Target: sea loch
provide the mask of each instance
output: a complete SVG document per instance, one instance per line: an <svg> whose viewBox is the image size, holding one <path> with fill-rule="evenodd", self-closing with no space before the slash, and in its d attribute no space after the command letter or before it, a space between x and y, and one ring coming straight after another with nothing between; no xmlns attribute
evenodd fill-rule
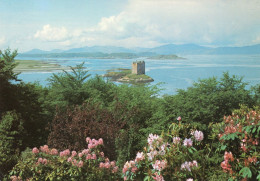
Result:
<svg viewBox="0 0 260 181"><path fill-rule="evenodd" d="M160 88L162 88L161 95L166 94L175 94L178 89L185 89L190 86L199 79L209 78L214 76L220 78L224 72L228 71L232 75L242 76L244 82L248 82L248 87L255 85L260 83L260 55L183 55L182 57L187 58L184 60L153 60L145 59L146 65L146 74L153 78L154 82L149 84L156 85L154 84L161 83ZM97 74L102 75L106 73L106 70L116 68L131 68L132 63L136 59L97 59L75 58L61 58L53 59L32 58L35 60L42 60L59 64L63 66L74 66L83 62L89 71L89 73L93 76ZM38 81L41 85L45 86L49 85L47 80L54 72L24 72L19 75L19 78L26 82L31 82ZM23 57L23 59L28 59L30 58Z"/></svg>

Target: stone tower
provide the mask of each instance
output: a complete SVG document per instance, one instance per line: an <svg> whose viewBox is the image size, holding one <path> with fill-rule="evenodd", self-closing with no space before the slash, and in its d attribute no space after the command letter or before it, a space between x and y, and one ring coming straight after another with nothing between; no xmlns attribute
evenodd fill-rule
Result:
<svg viewBox="0 0 260 181"><path fill-rule="evenodd" d="M138 74L136 75L145 74L145 62L143 61L135 61L137 62L133 62L132 65L132 74Z"/></svg>

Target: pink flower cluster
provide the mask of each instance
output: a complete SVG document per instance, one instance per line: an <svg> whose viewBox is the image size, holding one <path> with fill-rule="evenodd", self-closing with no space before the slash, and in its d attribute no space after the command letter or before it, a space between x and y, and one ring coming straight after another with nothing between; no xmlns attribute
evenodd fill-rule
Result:
<svg viewBox="0 0 260 181"><path fill-rule="evenodd" d="M108 158L106 159L105 160L105 164L104 162L100 162L100 163L99 167L102 168L110 169L111 168L112 169L112 173L114 173L118 172L118 166L116 166L116 162L114 161L110 162Z"/></svg>
<svg viewBox="0 0 260 181"><path fill-rule="evenodd" d="M165 181L162 175L160 175L156 172L155 172L153 177L152 178L157 181Z"/></svg>
<svg viewBox="0 0 260 181"><path fill-rule="evenodd" d="M48 162L46 158L44 158L44 159L40 157L39 159L38 157L38 160L36 164L39 165L37 164L42 164L46 165Z"/></svg>
<svg viewBox="0 0 260 181"><path fill-rule="evenodd" d="M38 154L39 152L38 148L34 147L32 150L33 155L34 154Z"/></svg>
<svg viewBox="0 0 260 181"><path fill-rule="evenodd" d="M175 145L180 143L181 139L180 137L173 137L173 144L175 144Z"/></svg>
<svg viewBox="0 0 260 181"><path fill-rule="evenodd" d="M194 133L195 140L200 141L202 141L204 139L204 135L203 132L199 131L196 130Z"/></svg>
<svg viewBox="0 0 260 181"><path fill-rule="evenodd" d="M148 140L147 141L150 146L152 146L153 143L157 141L157 142L161 140L162 139L158 139L161 138L159 136L155 134L153 135L154 134L149 134Z"/></svg>
<svg viewBox="0 0 260 181"><path fill-rule="evenodd" d="M60 153L60 157L70 156L68 155L70 155L70 151L71 150L67 149L61 152Z"/></svg>
<svg viewBox="0 0 260 181"><path fill-rule="evenodd" d="M58 150L56 149L51 149L50 154L53 155L58 155Z"/></svg>
<svg viewBox="0 0 260 181"><path fill-rule="evenodd" d="M49 154L50 151L49 150L48 145L45 145L40 147L40 151L44 153Z"/></svg>
<svg viewBox="0 0 260 181"><path fill-rule="evenodd" d="M187 161L181 165L181 170L192 171L190 170L194 167L198 167L198 164L196 160L192 161L194 162L187 162Z"/></svg>
<svg viewBox="0 0 260 181"><path fill-rule="evenodd" d="M124 174L129 170L134 173L137 171L136 163L135 162L131 160L129 163L128 160L125 164L123 168L123 172Z"/></svg>
<svg viewBox="0 0 260 181"><path fill-rule="evenodd" d="M96 154L95 153L93 154L87 154L86 156L86 160L96 160L97 158Z"/></svg>
<svg viewBox="0 0 260 181"><path fill-rule="evenodd" d="M164 167L165 169L167 165L167 161L165 160L160 161L162 160L156 160L154 164L152 164L153 168L154 169L160 171L164 169Z"/></svg>
<svg viewBox="0 0 260 181"><path fill-rule="evenodd" d="M135 162L140 162L138 161L144 160L144 156L143 152L139 153L141 152L138 152L135 159Z"/></svg>
<svg viewBox="0 0 260 181"><path fill-rule="evenodd" d="M79 162L75 159L72 158L74 157L69 157L67 160L67 162L72 162L70 163L74 166L80 167L79 168L83 167L84 164L82 160L79 161Z"/></svg>
<svg viewBox="0 0 260 181"><path fill-rule="evenodd" d="M191 138L187 139L186 137L184 141L183 140L183 145L187 147L191 147L193 142L192 142Z"/></svg>
<svg viewBox="0 0 260 181"><path fill-rule="evenodd" d="M95 148L99 145L103 145L103 140L101 137L99 140L91 139L88 137L87 136L86 141L88 144L88 148L91 149Z"/></svg>
<svg viewBox="0 0 260 181"><path fill-rule="evenodd" d="M20 176L16 177L18 176L12 176L9 178L13 181L22 181L21 177Z"/></svg>
<svg viewBox="0 0 260 181"><path fill-rule="evenodd" d="M224 160L221 164L221 166L224 172L229 172L231 175L233 172L231 166L229 163L229 161L233 162L234 160L234 158L232 152L225 152L224 156Z"/></svg>
<svg viewBox="0 0 260 181"><path fill-rule="evenodd" d="M166 145L163 141L163 139L159 136L155 134L156 135L150 134L149 133L148 141L149 147L149 151L151 151L147 153L147 155L150 161L154 159L153 158L157 155L163 155L167 152L166 151L165 149L168 144L167 142Z"/></svg>

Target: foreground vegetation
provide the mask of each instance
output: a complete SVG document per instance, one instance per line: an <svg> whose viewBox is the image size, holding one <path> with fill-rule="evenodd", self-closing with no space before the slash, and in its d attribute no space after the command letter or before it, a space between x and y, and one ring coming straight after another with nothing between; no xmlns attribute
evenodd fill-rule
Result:
<svg viewBox="0 0 260 181"><path fill-rule="evenodd" d="M245 84L241 78L224 73L221 78L211 78L200 80L187 90L181 90L175 95L158 96L159 89L155 86L143 85L117 85L105 81L100 77L90 78L82 63L69 72L65 71L58 74L53 74L49 81L49 87L43 87L35 83L25 83L16 79L18 74L14 72L16 51L6 50L0 54L0 180L105 180L157 180L260 180L259 166L259 140L260 124L259 119L260 89L259 84L248 91Z"/></svg>

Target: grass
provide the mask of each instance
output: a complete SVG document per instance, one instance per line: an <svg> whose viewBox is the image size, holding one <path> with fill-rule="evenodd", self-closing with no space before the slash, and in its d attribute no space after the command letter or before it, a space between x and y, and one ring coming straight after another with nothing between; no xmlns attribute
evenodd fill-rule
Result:
<svg viewBox="0 0 260 181"><path fill-rule="evenodd" d="M115 69L119 71L111 71L110 73L110 71L103 76L105 77L109 77L113 79L111 80L114 80L127 75L130 74L131 74L131 69Z"/></svg>
<svg viewBox="0 0 260 181"><path fill-rule="evenodd" d="M139 75L133 74L129 74L125 76L128 77L130 79L148 79L151 78L147 75L143 74Z"/></svg>

